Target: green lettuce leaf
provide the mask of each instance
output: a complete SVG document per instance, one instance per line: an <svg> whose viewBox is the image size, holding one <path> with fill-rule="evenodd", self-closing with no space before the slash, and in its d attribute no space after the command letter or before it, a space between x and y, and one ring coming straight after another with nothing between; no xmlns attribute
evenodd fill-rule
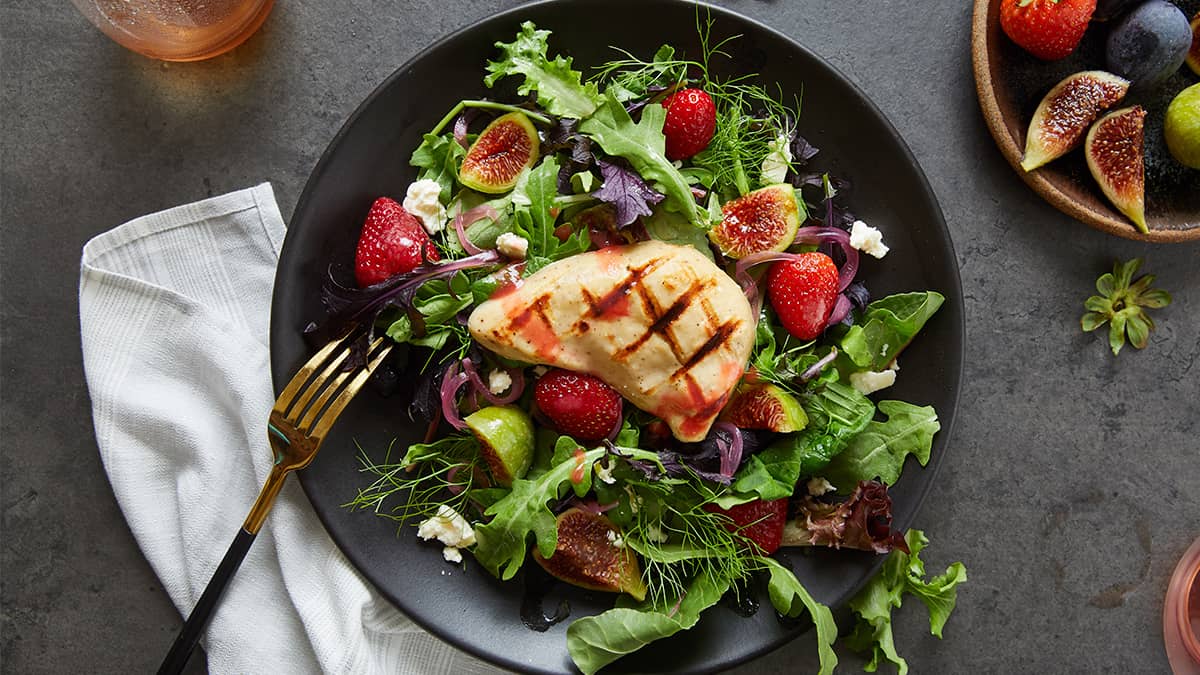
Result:
<svg viewBox="0 0 1200 675"><path fill-rule="evenodd" d="M512 43L497 42L495 46L501 50L500 60L487 62L488 75L483 80L490 89L498 79L508 76L520 76L524 78L518 89L518 94L525 95L536 92L538 103L546 110L556 116L580 119L586 118L594 112L601 99L595 83L581 83L581 72L572 69L572 58L559 55L553 61L547 58L549 30L537 30L533 22L526 21L521 25L521 29Z"/></svg>
<svg viewBox="0 0 1200 675"><path fill-rule="evenodd" d="M467 151L454 140L452 134L437 135L425 134L423 141L411 155L410 164L421 169L418 174L418 179L430 179L438 182L441 189L439 199L442 204L447 204L453 194L458 176L458 168Z"/></svg>
<svg viewBox="0 0 1200 675"><path fill-rule="evenodd" d="M642 222L648 233L652 238L669 243L687 246L691 246L712 260L713 254L705 231L689 222L680 214L659 208L654 210L651 216L642 218Z"/></svg>
<svg viewBox="0 0 1200 675"><path fill-rule="evenodd" d="M556 520L547 503L560 497L561 489L581 464L577 458L572 456L532 480L515 479L510 494L487 509L484 515L493 516L492 520L475 528L477 543L473 552L480 564L495 576L503 580L512 579L525 560L528 535L533 534L540 553L546 557L552 556L557 544ZM605 454L605 449L597 448L584 453L582 463L584 476L590 476L593 463Z"/></svg>
<svg viewBox="0 0 1200 675"><path fill-rule="evenodd" d="M580 132L594 139L607 154L626 158L643 179L653 182L656 189L667 196L667 204L697 227L703 227L707 222L707 213L697 205L687 181L665 156L665 138L662 131L666 113L660 104L650 104L643 109L640 121L635 124L621 102L610 94L592 116L580 125Z"/></svg>
<svg viewBox="0 0 1200 675"><path fill-rule="evenodd" d="M772 604L779 613L792 618L797 617L806 610L812 618L816 630L820 665L819 675L830 675L839 661L832 647L838 636L838 628L829 607L817 602L796 578L790 570L774 559L761 556L760 561L769 571L768 592Z"/></svg>
<svg viewBox="0 0 1200 675"><path fill-rule="evenodd" d="M901 607L904 594L914 595L925 604L929 612L931 633L941 639L945 624L955 606L958 586L967 581L965 566L960 562L955 562L942 574L926 581L924 564L918 556L930 541L920 530L909 530L905 536L910 552L906 553L897 549L891 553L878 574L848 603L858 617L854 631L845 641L850 648L860 652L871 651L871 659L863 669L873 673L884 659L896 665L900 675L905 675L908 670L907 662L896 652L891 625L892 610Z"/></svg>
<svg viewBox="0 0 1200 675"><path fill-rule="evenodd" d="M704 610L716 604L731 585L731 580L702 575L692 581L677 608L672 612L674 601L655 604L648 601L636 607L618 607L594 616L586 617L574 621L567 629L568 650L577 667L586 675L592 675L606 665L655 641L693 627Z"/></svg>
<svg viewBox="0 0 1200 675"><path fill-rule="evenodd" d="M560 210L556 205L558 162L556 157L549 156L531 170L522 175L512 193L511 198L514 210L514 232L529 241L525 274L532 274L551 262L586 251L590 244L586 229L573 233L563 242L555 234L555 226Z"/></svg>
<svg viewBox="0 0 1200 675"><path fill-rule="evenodd" d="M839 357L837 364L843 375L859 371L883 371L907 345L944 302L944 297L935 291L925 291L891 295L870 303L864 311L837 343L843 357Z"/></svg>
<svg viewBox="0 0 1200 675"><path fill-rule="evenodd" d="M885 421L871 421L863 431L852 439L846 449L835 457L821 474L840 490L848 494L860 480L869 480L878 477L886 484L893 485L899 477L907 455L914 454L922 466L928 463L934 435L941 428L935 410L929 406L917 406L900 401L881 401L878 409L889 418Z"/></svg>
<svg viewBox="0 0 1200 675"><path fill-rule="evenodd" d="M407 314L401 313L387 326L386 333L393 340L440 350L456 331L461 329L457 322L457 314L471 305L473 301L470 291L470 283L465 275L460 273L447 280L432 280L421 286L414 295L413 308L421 315L420 325L414 325L413 318Z"/></svg>
<svg viewBox="0 0 1200 675"><path fill-rule="evenodd" d="M736 476L732 487L735 492L757 494L761 499L768 500L791 496L800 477L813 475L824 468L845 449L854 437L867 428L875 412L874 403L849 386L836 382L829 382L818 394L804 400L804 409L809 418L809 426L797 433L785 436L749 459Z"/></svg>

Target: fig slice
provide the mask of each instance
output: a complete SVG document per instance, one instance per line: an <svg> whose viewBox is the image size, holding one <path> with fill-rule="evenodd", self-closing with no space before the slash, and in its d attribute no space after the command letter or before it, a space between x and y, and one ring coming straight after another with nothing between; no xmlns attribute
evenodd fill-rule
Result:
<svg viewBox="0 0 1200 675"><path fill-rule="evenodd" d="M627 593L640 602L644 599L647 591L636 555L622 542L620 528L603 515L578 508L570 508L557 517L557 547L550 557L544 557L535 549L532 556L549 574L565 582L590 590Z"/></svg>
<svg viewBox="0 0 1200 675"><path fill-rule="evenodd" d="M754 253L769 251L782 251L792 244L800 222L800 211L793 187L788 184L775 184L753 191L722 205L722 221L709 231L709 238L726 256L737 259Z"/></svg>
<svg viewBox="0 0 1200 675"><path fill-rule="evenodd" d="M1062 80L1046 94L1035 111L1027 134L1025 152L1020 166L1026 171L1031 171L1067 153L1081 142L1089 127L1101 113L1115 105L1125 97L1130 85L1129 81L1105 71L1095 70L1076 73Z"/></svg>
<svg viewBox="0 0 1200 675"><path fill-rule="evenodd" d="M744 429L761 429L784 433L799 431L807 426L808 418L798 400L778 386L771 384L740 386L722 412L721 419Z"/></svg>
<svg viewBox="0 0 1200 675"><path fill-rule="evenodd" d="M1144 212L1144 122L1147 112L1140 106L1134 106L1109 113L1096 122L1088 133L1085 144L1085 150L1088 167L1104 193L1117 209L1127 216L1143 233L1148 232Z"/></svg>
<svg viewBox="0 0 1200 675"><path fill-rule="evenodd" d="M515 479L524 477L531 465L534 449L534 430L531 418L520 408L508 405L483 407L462 420L479 441L480 454L487 464L493 479L501 486L510 487Z"/></svg>
<svg viewBox="0 0 1200 675"><path fill-rule="evenodd" d="M536 130L527 116L520 112L511 112L495 119L484 129L468 150L459 169L459 180L465 186L483 193L496 194L506 192L514 187L523 171L532 166L539 157L539 142Z"/></svg>

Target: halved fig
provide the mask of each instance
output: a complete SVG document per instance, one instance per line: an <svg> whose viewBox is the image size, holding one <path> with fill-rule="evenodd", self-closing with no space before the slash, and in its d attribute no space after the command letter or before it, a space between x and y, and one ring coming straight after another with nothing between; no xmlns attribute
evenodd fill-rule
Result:
<svg viewBox="0 0 1200 675"><path fill-rule="evenodd" d="M545 558L535 549L532 556L549 574L561 580L586 589L608 592L625 592L639 601L644 599L647 591L636 555L623 543L621 530L604 515L572 507L557 517L557 548L551 557Z"/></svg>
<svg viewBox="0 0 1200 675"><path fill-rule="evenodd" d="M800 211L793 187L788 184L776 184L753 191L722 205L722 221L709 231L709 237L725 255L731 258L740 258L753 253L768 251L782 251L792 244L800 222Z"/></svg>
<svg viewBox="0 0 1200 675"><path fill-rule="evenodd" d="M721 419L732 423L739 428L750 429L761 429L784 433L799 431L807 426L808 419L798 400L778 386L771 384L760 384L740 387L731 398L721 414Z"/></svg>
<svg viewBox="0 0 1200 675"><path fill-rule="evenodd" d="M1117 104L1125 97L1130 85L1129 81L1107 72L1096 70L1077 73L1064 79L1048 92L1035 111L1027 134L1025 153L1021 164L1024 171L1031 171L1065 154L1079 144L1090 126L1102 112Z"/></svg>
<svg viewBox="0 0 1200 675"><path fill-rule="evenodd" d="M1087 163L1092 174L1104 193L1117 209L1127 216L1143 233L1148 232L1144 212L1144 123L1146 112L1141 106L1134 106L1109 113L1096 122L1087 135L1085 146Z"/></svg>
<svg viewBox="0 0 1200 675"><path fill-rule="evenodd" d="M539 154L539 142L536 130L526 115L519 112L511 112L495 119L482 132L468 150L459 171L459 179L462 184L477 191L492 194L502 193L512 189L523 171L535 164Z"/></svg>
<svg viewBox="0 0 1200 675"><path fill-rule="evenodd" d="M1192 31L1192 43L1187 56L1186 62L1193 72L1200 76L1200 11L1193 18L1190 23Z"/></svg>

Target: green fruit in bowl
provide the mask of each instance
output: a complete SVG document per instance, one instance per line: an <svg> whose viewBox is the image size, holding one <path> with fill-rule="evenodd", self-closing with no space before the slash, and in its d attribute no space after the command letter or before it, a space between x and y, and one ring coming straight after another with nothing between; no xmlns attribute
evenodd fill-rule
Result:
<svg viewBox="0 0 1200 675"><path fill-rule="evenodd" d="M1200 169L1200 83L1185 89L1176 96L1167 109L1164 131L1168 148L1177 161L1191 168Z"/></svg>
<svg viewBox="0 0 1200 675"><path fill-rule="evenodd" d="M514 479L523 477L531 465L534 448L534 429L530 417L522 410L513 406L495 406L480 409L463 420L480 442L480 453L486 462L496 483L506 487L511 486Z"/></svg>

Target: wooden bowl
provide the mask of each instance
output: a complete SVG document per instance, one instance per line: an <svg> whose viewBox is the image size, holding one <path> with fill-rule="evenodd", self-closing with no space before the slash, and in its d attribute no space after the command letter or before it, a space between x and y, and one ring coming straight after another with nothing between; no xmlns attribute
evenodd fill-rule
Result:
<svg viewBox="0 0 1200 675"><path fill-rule="evenodd" d="M1003 155L1030 187L1059 210L1096 229L1132 240L1168 243L1200 240L1200 171L1181 166L1169 155L1161 129L1167 105L1178 92L1198 80L1186 66L1157 90L1140 96L1133 92L1118 107L1139 103L1147 109L1146 138L1146 214L1149 234L1143 234L1108 202L1088 170L1082 149L1077 149L1041 168L1028 173L1020 167L1029 120L1041 99L1059 80L1082 70L1104 69L1104 42L1107 31L1105 23L1093 22L1076 52L1065 59L1046 63L1030 55L1003 34L999 22L1000 0L976 0L972 28L972 56L978 96L986 122ZM1197 11L1200 0L1176 0L1189 17Z"/></svg>

